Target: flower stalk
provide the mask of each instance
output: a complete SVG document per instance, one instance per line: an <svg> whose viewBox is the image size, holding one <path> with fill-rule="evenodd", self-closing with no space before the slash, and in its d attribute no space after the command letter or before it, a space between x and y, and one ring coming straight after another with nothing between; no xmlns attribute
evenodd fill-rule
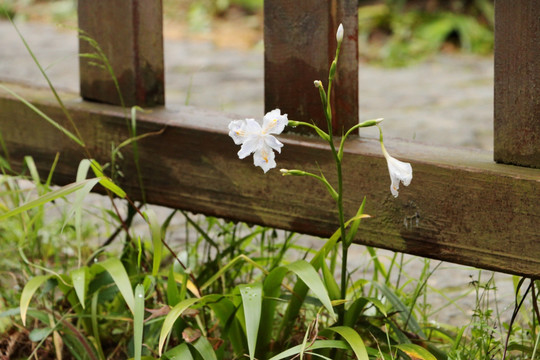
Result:
<svg viewBox="0 0 540 360"><path fill-rule="evenodd" d="M286 125L295 126L305 126L314 130L322 139L328 143L336 166L337 187L331 184L320 170L320 175L300 170L281 169L282 176L308 176L319 180L327 189L337 206L341 245L341 282L339 291L340 301L337 306L338 320L338 325L344 325L348 278L347 266L348 260L348 250L353 241L361 219L368 216L363 214L365 198L354 218L345 223L342 165L345 141L349 135L360 128L375 126L379 127L381 148L387 163L391 180L390 188L392 195L397 196L400 182L407 187L412 179L412 169L410 164L402 162L389 155L384 146L382 131L379 125L383 118L367 120L350 128L342 135L337 148L334 139L332 119L332 86L336 73L340 50L344 35L343 26L339 25L336 35L337 44L336 53L329 70L328 83L326 89L320 80L315 80L314 85L319 92L328 129L323 130L315 124L287 119L287 115L282 115L278 108L264 115L262 126L253 119L237 120L230 123L229 128L229 134L237 145L243 145L237 155L242 159L253 153L254 159L254 164L261 167L265 173L276 165L274 158L274 150L279 153L283 144L273 136L280 134ZM332 251L330 271L333 275L335 266L334 262L339 248L335 247ZM346 232L347 226L352 223L348 233Z"/></svg>

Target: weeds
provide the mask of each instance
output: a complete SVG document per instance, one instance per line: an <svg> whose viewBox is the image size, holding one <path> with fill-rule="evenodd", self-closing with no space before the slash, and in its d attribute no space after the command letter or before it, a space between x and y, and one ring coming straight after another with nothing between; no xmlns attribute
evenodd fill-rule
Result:
<svg viewBox="0 0 540 360"><path fill-rule="evenodd" d="M336 162L337 184L330 184L323 174L311 174L298 170L283 170L285 175L308 176L321 182L336 203L340 227L329 239L320 240L314 250L297 246L295 234L171 210L159 217L156 208L143 204L135 205L124 191L104 171L108 169L89 158L81 162L74 183L57 189L51 185L54 164L46 176L39 174L32 158L26 158L24 173L17 175L11 171L5 146L0 184L0 234L5 256L0 259L3 276L0 290L4 336L1 342L4 357L71 357L77 359L108 359L119 358L150 359L298 359L319 357L325 359L482 359L499 357L532 358L537 353L539 322L537 305L538 289L533 280L522 295L522 280L516 282L516 309L509 325L495 320L490 294L496 291L492 280L475 279L476 309L470 325L458 329L434 327L429 322L429 279L438 267L426 259L418 277L409 276L403 269L403 257L395 253L387 266L374 248L366 249L373 267L372 276L356 278L347 266L348 251L365 215L363 201L354 217L346 221L342 206L341 165L344 142L352 130L342 137L339 146L332 141L330 91L339 52L338 47L326 90L320 81L316 83L328 122L328 130L297 121L292 124L312 127L330 146ZM390 156L383 147L381 130L381 145L392 176L391 192L396 196L400 181L408 185L409 168ZM109 191L109 203L93 206L89 193L99 183ZM136 135L136 109L132 109L129 138L114 148L117 155L123 146L132 145L144 135ZM78 134L57 126L64 135L85 144ZM380 120L359 123L355 128L377 126ZM19 346L9 339L28 338ZM533 311L523 307L529 296ZM44 120L56 125L55 121L38 112ZM503 327L509 337L503 342Z"/></svg>

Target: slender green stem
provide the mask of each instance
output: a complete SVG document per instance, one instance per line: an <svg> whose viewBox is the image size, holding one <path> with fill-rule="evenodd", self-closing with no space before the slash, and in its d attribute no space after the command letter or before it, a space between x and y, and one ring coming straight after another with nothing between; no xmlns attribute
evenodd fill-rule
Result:
<svg viewBox="0 0 540 360"><path fill-rule="evenodd" d="M343 190L342 167L342 158L336 149L333 138L332 110L331 107L331 94L332 84L337 64L341 43L338 43L338 46L336 50L336 55L331 65L326 99L325 115L328 129L328 141L336 164L336 168L338 183L338 193L337 202L339 221L341 234L342 252L341 286L341 298L345 300L347 288L347 265L348 249L349 245L346 240L343 201ZM345 309L345 304L340 304L338 310L338 324L341 325L344 323Z"/></svg>

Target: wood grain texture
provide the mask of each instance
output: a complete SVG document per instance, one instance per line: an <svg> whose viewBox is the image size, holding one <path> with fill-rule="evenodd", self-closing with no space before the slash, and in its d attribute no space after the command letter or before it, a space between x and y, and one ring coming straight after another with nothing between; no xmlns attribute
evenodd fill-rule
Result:
<svg viewBox="0 0 540 360"><path fill-rule="evenodd" d="M164 104L164 71L162 1L116 0L103 1L87 0L79 0L78 5L79 28L98 43L108 59L117 78L126 106L152 106ZM85 99L117 105L121 104L117 90L109 73L103 69L92 64L95 60L84 58L80 59L81 96ZM86 40L81 39L79 43L80 53L94 53L95 51Z"/></svg>
<svg viewBox="0 0 540 360"><path fill-rule="evenodd" d="M333 0L329 1L311 0L292 1L288 0L265 0L264 7L265 81L265 106L266 112L278 107L293 120L317 123L323 129L327 128L319 93L312 83L316 80L321 80L326 88L328 81L328 72L336 50L336 31L340 23L344 24L345 33L338 64L332 99L334 106L333 125L334 133L340 135L344 129L348 129L358 123L358 25L356 0ZM307 128L297 128L295 132L308 132Z"/></svg>
<svg viewBox="0 0 540 360"><path fill-rule="evenodd" d="M414 178L410 186L402 188L398 198L391 197L388 171L376 139L351 139L345 151L344 166L345 207L347 216L353 216L363 197L367 196L366 212L373 218L364 220L356 242L369 245L452 262L534 277L540 276L540 170L493 163L490 152L441 148L386 138L387 150L398 159L411 162L414 170ZM186 107L174 109L161 108L139 116L137 128L139 134L164 130L161 135L149 137L139 142L142 172L148 201L156 204L326 237L337 229L337 216L334 205L323 187L312 178L284 177L275 169L264 175L260 168L254 168L251 157L240 161L236 154L239 149L228 136L227 124L232 119L217 113ZM74 182L77 166L83 155L75 143L68 139L22 104L5 94L0 94L0 126L12 163L20 170L24 155L32 155L44 177L47 173L57 151L61 153L54 179L59 185ZM122 110L118 107L81 101L76 95L62 94L93 156L103 163L108 162L111 143L118 144L126 138L126 127ZM334 167L328 147L315 138L290 134L279 137L285 145L277 160L279 167L317 172L317 163L331 181L335 181ZM62 119L61 112L47 91L8 85L55 119ZM139 191L129 149L125 148L122 169L125 175L121 184L132 198L138 198Z"/></svg>
<svg viewBox="0 0 540 360"><path fill-rule="evenodd" d="M538 0L496 0L495 39L495 108L494 141L495 160L502 163L513 164L540 168L540 8Z"/></svg>

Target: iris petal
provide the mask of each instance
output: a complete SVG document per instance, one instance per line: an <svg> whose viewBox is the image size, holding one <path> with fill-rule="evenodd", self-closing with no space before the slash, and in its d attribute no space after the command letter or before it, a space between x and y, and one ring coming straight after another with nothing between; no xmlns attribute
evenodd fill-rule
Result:
<svg viewBox="0 0 540 360"><path fill-rule="evenodd" d="M268 135L266 136L265 137L265 141L266 145L280 153L281 151L281 147L283 147L283 144L273 136L272 135Z"/></svg>
<svg viewBox="0 0 540 360"><path fill-rule="evenodd" d="M236 121L232 121L229 125L229 136L232 138L236 145L239 145L243 143L245 139L245 128L246 124L244 120L234 120Z"/></svg>
<svg viewBox="0 0 540 360"><path fill-rule="evenodd" d="M242 159L248 156L256 151L260 148L258 136L250 136L248 137L247 137L238 153L239 158Z"/></svg>
<svg viewBox="0 0 540 360"><path fill-rule="evenodd" d="M272 168L276 167L275 156L274 152L269 148L267 146L263 146L261 149L257 150L254 154L254 165L262 168L265 173Z"/></svg>
<svg viewBox="0 0 540 360"><path fill-rule="evenodd" d="M266 114L263 119L263 123L262 130L264 134L280 134L288 123L287 114L281 115L280 109L274 109Z"/></svg>

